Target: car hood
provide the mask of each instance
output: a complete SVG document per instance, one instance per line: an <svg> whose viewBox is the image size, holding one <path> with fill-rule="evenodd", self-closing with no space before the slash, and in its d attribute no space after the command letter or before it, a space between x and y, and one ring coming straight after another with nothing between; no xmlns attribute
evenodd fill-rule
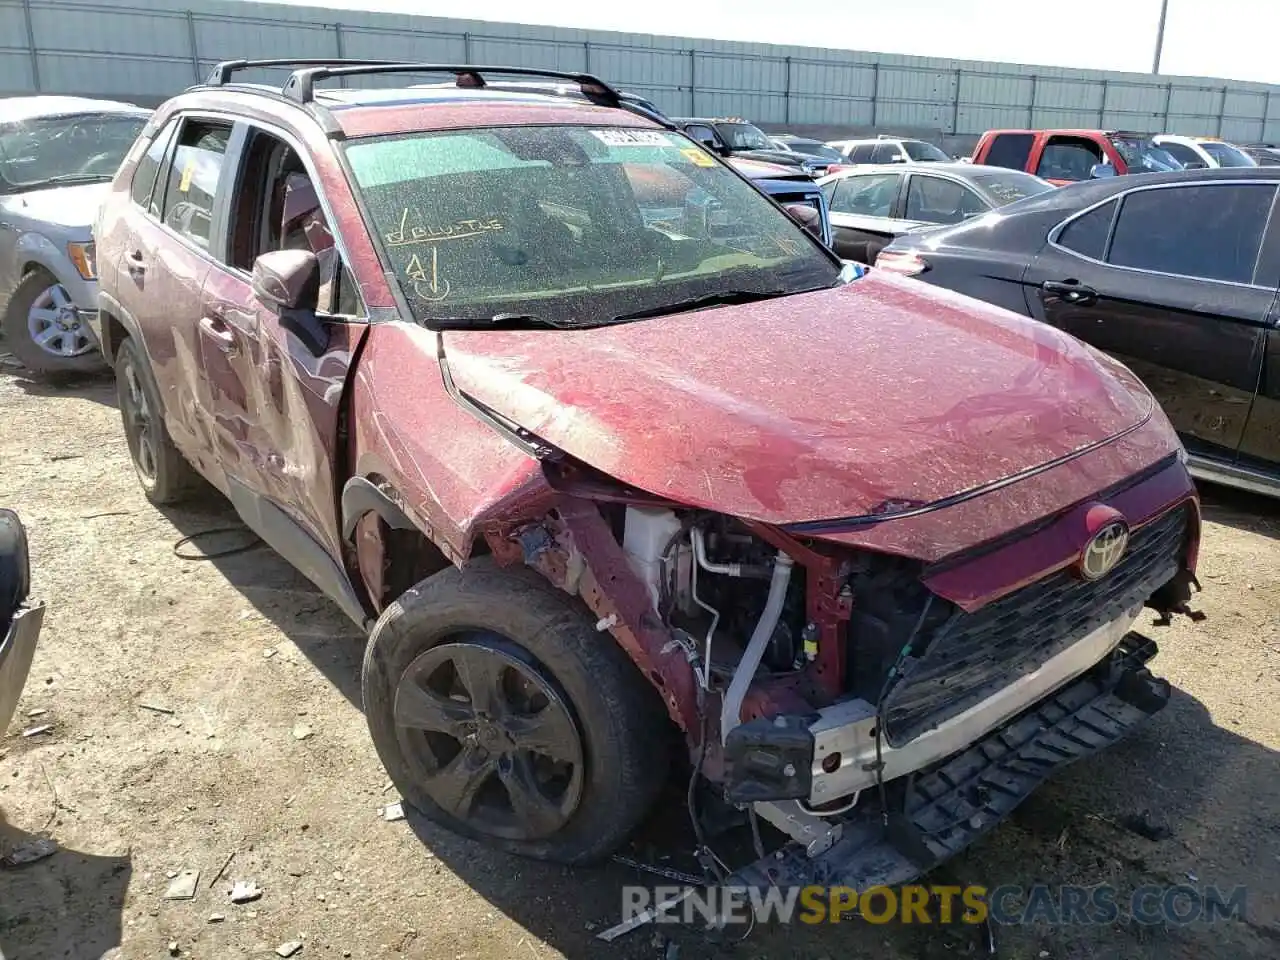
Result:
<svg viewBox="0 0 1280 960"><path fill-rule="evenodd" d="M746 149L733 151L732 156L779 164L791 167L805 167L808 160L809 165L824 166L822 162L809 157L781 150Z"/></svg>
<svg viewBox="0 0 1280 960"><path fill-rule="evenodd" d="M1131 374L1057 330L945 290L874 271L863 279L839 288L749 304L701 310L608 327L574 331L452 331L441 334L450 370L458 389L570 455L634 487L684 503L775 524L885 514L965 494L1094 447L1148 419L1153 399Z"/></svg>
<svg viewBox="0 0 1280 960"><path fill-rule="evenodd" d="M100 206L110 190L110 183L79 184L35 190L3 197L4 209L15 216L29 220L69 227L83 227L87 231L96 218Z"/></svg>

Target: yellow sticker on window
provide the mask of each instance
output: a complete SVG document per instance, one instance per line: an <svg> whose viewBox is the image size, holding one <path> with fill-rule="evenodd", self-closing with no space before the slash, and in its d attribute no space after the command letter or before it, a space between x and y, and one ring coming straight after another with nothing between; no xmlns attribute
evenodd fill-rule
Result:
<svg viewBox="0 0 1280 960"><path fill-rule="evenodd" d="M687 148L680 151L683 155L696 165L703 167L711 167L715 166L715 160L710 156L701 150L696 148Z"/></svg>
<svg viewBox="0 0 1280 960"><path fill-rule="evenodd" d="M179 191L184 193L189 191L196 165L195 158L191 158L184 168L179 186Z"/></svg>

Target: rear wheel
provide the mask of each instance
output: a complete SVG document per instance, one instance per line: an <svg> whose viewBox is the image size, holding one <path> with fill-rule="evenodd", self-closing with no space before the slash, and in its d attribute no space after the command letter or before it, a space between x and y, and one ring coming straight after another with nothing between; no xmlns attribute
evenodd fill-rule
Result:
<svg viewBox="0 0 1280 960"><path fill-rule="evenodd" d="M5 345L28 369L40 374L78 373L102 369L103 362L87 324L81 314L81 306L73 303L67 291L54 276L41 268L27 274L13 291L3 317Z"/></svg>
<svg viewBox="0 0 1280 960"><path fill-rule="evenodd" d="M146 361L132 339L125 339L116 354L116 374L117 398L130 453L136 473L148 499L158 505L177 503L187 497L199 483L199 477L170 439L162 418L158 392Z"/></svg>
<svg viewBox="0 0 1280 960"><path fill-rule="evenodd" d="M401 796L428 817L453 830L525 856L574 864L598 859L615 850L648 811L665 778L667 720L656 695L612 638L595 630L593 620L578 603L529 570L503 570L484 557L461 571L450 567L413 588L385 611L371 633L363 670L364 707L376 748Z"/></svg>

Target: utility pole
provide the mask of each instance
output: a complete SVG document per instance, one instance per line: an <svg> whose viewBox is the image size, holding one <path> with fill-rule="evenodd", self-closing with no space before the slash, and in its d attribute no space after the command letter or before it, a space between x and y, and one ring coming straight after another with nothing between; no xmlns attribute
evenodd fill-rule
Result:
<svg viewBox="0 0 1280 960"><path fill-rule="evenodd" d="M1161 7L1157 30L1154 58L1152 69L1152 74L1159 74L1169 0L1161 0Z"/></svg>

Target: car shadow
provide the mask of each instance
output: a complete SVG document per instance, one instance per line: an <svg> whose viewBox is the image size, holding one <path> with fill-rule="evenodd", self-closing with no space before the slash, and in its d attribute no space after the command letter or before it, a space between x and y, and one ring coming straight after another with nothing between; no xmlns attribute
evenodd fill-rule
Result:
<svg viewBox="0 0 1280 960"><path fill-rule="evenodd" d="M1197 487L1201 497L1202 511L1206 520L1274 539L1280 539L1280 498L1267 496L1238 489L1199 481Z"/></svg>
<svg viewBox="0 0 1280 960"><path fill-rule="evenodd" d="M123 906L132 871L131 855L99 856L61 848L50 857L15 867L0 866L0 955L9 960L45 960L56 957L66 960L98 960L121 943ZM7 823L4 810L0 807L0 859L36 837Z"/></svg>
<svg viewBox="0 0 1280 960"><path fill-rule="evenodd" d="M4 361L3 341L0 341L0 376L5 377L30 396L37 397L77 397L110 406L116 406L116 397L114 375L105 366L99 371L38 376L22 366L13 366Z"/></svg>
<svg viewBox="0 0 1280 960"><path fill-rule="evenodd" d="M201 496L184 505L157 508L189 542L177 549L194 562L209 562L252 606L257 614L277 627L344 697L359 709L361 705L360 673L364 649L364 633L331 601L288 562L247 529L230 503L211 487L206 487Z"/></svg>

